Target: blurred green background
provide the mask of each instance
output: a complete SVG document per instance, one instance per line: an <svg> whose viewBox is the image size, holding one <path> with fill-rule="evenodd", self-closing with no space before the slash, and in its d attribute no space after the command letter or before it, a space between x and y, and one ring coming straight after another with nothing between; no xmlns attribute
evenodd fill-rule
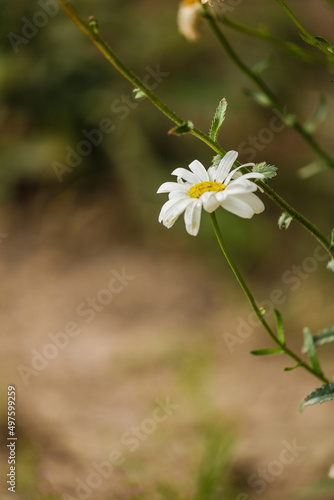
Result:
<svg viewBox="0 0 334 500"><path fill-rule="evenodd" d="M237 329L235 317L248 317L248 306L220 255L207 217L203 214L201 231L195 239L186 234L182 218L169 232L156 221L165 197L155 192L177 166L186 166L195 158L209 167L213 153L194 137L166 135L172 124L147 101L135 101L132 89L62 11L53 12L56 3L19 0L1 3L0 89L0 161L2 306L1 400L3 435L6 429L6 386L11 383L17 385L19 434L18 499L59 498L66 494L75 496L75 478L87 475L92 460L102 461L105 442L118 440L123 429L149 415L160 393L179 399L182 411L169 428L153 435L138 456L131 456L115 481L107 480L90 496L95 499L194 498L199 500L227 498L245 500L256 495L247 481L252 473L278 456L284 439L310 440L302 459L269 485L262 498L294 498L333 498L333 486L325 481L317 487L308 483L325 479L331 462L331 407L313 410L305 417L297 414L298 403L315 384L302 374L282 374L282 360L252 360L247 352L253 347L264 347L265 337L253 336L231 356L221 334ZM273 188L329 235L333 225L333 171L302 179L298 171L317 157L294 131L286 128L264 143L265 132L275 114L246 97L245 89L254 88L220 49L208 27L202 25L202 38L191 44L177 32L176 15L179 1L81 0L73 3L85 20L92 14L98 19L100 33L125 63L142 78L157 68L166 73L154 91L177 113L207 133L217 104L224 96L229 104L226 119L219 136L223 148L239 150L241 162L266 162L278 166L278 176L270 182ZM281 210L262 194L267 210L248 222L221 211L219 218L226 240L259 300L275 288L283 289L290 300L281 307L290 329L292 346L300 348L302 328L307 325L314 331L330 324L334 294L324 263L301 279L297 294L281 280L285 272L314 254L317 243L294 222L288 231L279 231L277 221ZM289 111L305 121L313 115L322 94L328 99L328 116L315 135L323 147L334 157L333 71L323 65L300 61L276 47L222 27L240 56L251 66L269 57L272 65L262 75ZM136 276L136 285L96 319L86 336L69 348L26 386L18 374L17 366L22 363L28 367L32 349L42 349L47 332L59 330L72 318L77 303L103 286L109 269L124 267ZM256 27L265 26L277 37L303 45L297 30L275 1L226 2L230 19ZM313 34L332 38L333 9L330 1L289 2ZM101 120L114 126L87 154L72 157L82 141L101 125ZM43 26L32 32L30 21L44 22L37 14L45 5L51 9ZM70 150L74 168L58 178L55 165L65 164ZM331 350L326 351L323 362L331 371ZM256 136L258 145L250 156L249 139ZM321 432L310 437L315 417ZM6 470L6 457L2 449L2 470ZM75 438L64 439L77 429ZM250 386L241 388L244 379ZM94 400L97 390L100 404ZM304 44L311 53L318 52Z"/></svg>

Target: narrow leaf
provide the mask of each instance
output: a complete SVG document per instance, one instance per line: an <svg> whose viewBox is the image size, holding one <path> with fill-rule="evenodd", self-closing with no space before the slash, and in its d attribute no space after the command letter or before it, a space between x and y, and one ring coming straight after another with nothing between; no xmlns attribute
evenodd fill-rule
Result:
<svg viewBox="0 0 334 500"><path fill-rule="evenodd" d="M317 374L322 375L324 375L323 374L318 358L316 348L314 344L313 338L309 328L305 327L303 331L304 335L304 349L308 356L311 363L312 368L314 369Z"/></svg>
<svg viewBox="0 0 334 500"><path fill-rule="evenodd" d="M269 179L275 177L277 174L277 167L273 166L274 165L269 165L268 166L266 162L262 162L260 163L255 165L252 169L253 173L254 172L260 173L264 175L265 179Z"/></svg>
<svg viewBox="0 0 334 500"><path fill-rule="evenodd" d="M263 93L259 91L251 89L245 89L245 94L259 104L265 107L269 107L273 105L270 99Z"/></svg>
<svg viewBox="0 0 334 500"><path fill-rule="evenodd" d="M331 242L330 246L333 247L334 247L334 228L331 233Z"/></svg>
<svg viewBox="0 0 334 500"><path fill-rule="evenodd" d="M321 123L323 122L326 116L327 112L327 101L325 97L321 96L316 110L313 116L308 120L304 126L304 128L309 134L313 134Z"/></svg>
<svg viewBox="0 0 334 500"><path fill-rule="evenodd" d="M285 351L283 349L279 348L262 348L264 349L253 350L252 349L251 354L258 356L276 354L284 354Z"/></svg>
<svg viewBox="0 0 334 500"><path fill-rule="evenodd" d="M193 123L190 121L186 121L188 122L185 122L181 125L173 128L168 131L169 136L170 135L174 134L175 135L179 135L187 133L189 133L194 127Z"/></svg>
<svg viewBox="0 0 334 500"><path fill-rule="evenodd" d="M315 36L315 39L323 45L330 53L334 54L333 48L329 41L326 39L320 36Z"/></svg>
<svg viewBox="0 0 334 500"><path fill-rule="evenodd" d="M296 363L296 365L292 367L288 367L284 368L284 371L291 371L296 369L300 367L301 366L299 362L297 365Z"/></svg>
<svg viewBox="0 0 334 500"><path fill-rule="evenodd" d="M268 69L269 69L273 62L273 58L271 57L269 57L257 63L253 66L253 72L258 73L256 74L260 75L265 71Z"/></svg>
<svg viewBox="0 0 334 500"><path fill-rule="evenodd" d="M316 348L317 347L330 342L334 342L334 326L332 326L325 329L324 329L318 334L313 337L313 341Z"/></svg>
<svg viewBox="0 0 334 500"><path fill-rule="evenodd" d="M299 177L306 179L312 177L312 176L322 172L328 170L328 166L324 163L314 162L312 162L300 168L297 172Z"/></svg>
<svg viewBox="0 0 334 500"><path fill-rule="evenodd" d="M334 383L328 383L319 388L318 388L309 394L300 405L300 409L301 411L307 406L316 404L320 404L334 399Z"/></svg>
<svg viewBox="0 0 334 500"><path fill-rule="evenodd" d="M217 140L218 133L225 119L226 111L228 103L227 102L225 98L223 98L219 103L217 108L216 109L215 113L209 134L210 137L215 143Z"/></svg>
<svg viewBox="0 0 334 500"><path fill-rule="evenodd" d="M279 218L278 223L279 229L288 229L289 226L293 219L293 217L286 212L283 212Z"/></svg>
<svg viewBox="0 0 334 500"><path fill-rule="evenodd" d="M283 322L281 314L278 310L274 309L275 316L276 318L277 328L278 338L282 345L285 345L285 335Z"/></svg>

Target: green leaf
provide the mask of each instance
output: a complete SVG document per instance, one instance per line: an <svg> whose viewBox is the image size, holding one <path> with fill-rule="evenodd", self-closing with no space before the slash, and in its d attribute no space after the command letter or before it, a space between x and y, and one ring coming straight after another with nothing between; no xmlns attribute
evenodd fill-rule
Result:
<svg viewBox="0 0 334 500"><path fill-rule="evenodd" d="M254 172L260 173L264 175L265 179L269 179L275 177L277 174L277 167L276 167L272 165L267 165L265 161L255 165L252 170Z"/></svg>
<svg viewBox="0 0 334 500"><path fill-rule="evenodd" d="M285 113L282 118L284 123L287 127L293 127L297 121L297 119L296 115L287 113Z"/></svg>
<svg viewBox="0 0 334 500"><path fill-rule="evenodd" d="M94 34L98 35L99 33L98 23L96 18L94 16L90 16L88 20L88 23L90 28Z"/></svg>
<svg viewBox="0 0 334 500"><path fill-rule="evenodd" d="M330 245L332 249L334 246L334 228L331 233L331 241Z"/></svg>
<svg viewBox="0 0 334 500"><path fill-rule="evenodd" d="M304 126L304 128L309 134L313 134L321 123L323 122L326 116L327 112L327 101L325 97L321 96L316 110L313 116L308 120Z"/></svg>
<svg viewBox="0 0 334 500"><path fill-rule="evenodd" d="M269 57L265 59L261 61L260 61L253 66L253 72L254 72L259 75L260 75L265 71L268 69L269 69L273 62L273 58L271 57Z"/></svg>
<svg viewBox="0 0 334 500"><path fill-rule="evenodd" d="M192 122L191 121L187 121L180 125L169 130L168 133L170 135L175 134L173 135L178 135L185 134L191 132L192 129L193 131L194 126Z"/></svg>
<svg viewBox="0 0 334 500"><path fill-rule="evenodd" d="M261 349L253 350L252 349L251 354L258 356L276 354L284 354L285 352L283 349L279 348L265 348Z"/></svg>
<svg viewBox="0 0 334 500"><path fill-rule="evenodd" d="M276 317L277 329L278 338L282 345L285 345L285 335L283 322L281 314L277 309L274 309L275 317Z"/></svg>
<svg viewBox="0 0 334 500"><path fill-rule="evenodd" d="M323 37L319 36L314 37L310 35L305 35L301 33L300 34L301 38L306 42L315 47L319 47L319 45L321 45L327 49L327 51L333 54L334 53L333 48L331 44L328 40Z"/></svg>
<svg viewBox="0 0 334 500"><path fill-rule="evenodd" d="M300 409L301 411L307 406L316 404L320 404L334 399L334 383L328 383L319 388L318 388L309 394L300 405Z"/></svg>
<svg viewBox="0 0 334 500"><path fill-rule="evenodd" d="M308 356L312 367L316 373L322 376L323 374L318 358L316 349L311 332L310 332L309 328L305 327L303 331L304 335L304 349Z"/></svg>
<svg viewBox="0 0 334 500"><path fill-rule="evenodd" d="M323 45L330 53L334 54L333 48L329 41L326 39L320 36L315 36L315 39Z"/></svg>
<svg viewBox="0 0 334 500"><path fill-rule="evenodd" d="M313 340L315 347L317 347L330 342L334 342L334 326L332 326L322 330L318 335L313 336Z"/></svg>
<svg viewBox="0 0 334 500"><path fill-rule="evenodd" d="M298 173L299 177L306 179L312 177L312 176L322 172L328 170L328 165L324 163L314 162L312 162L300 168L297 173Z"/></svg>
<svg viewBox="0 0 334 500"><path fill-rule="evenodd" d="M271 100L268 96L261 92L257 90L249 89L245 89L245 94L259 104L265 107L269 107L273 105Z"/></svg>
<svg viewBox="0 0 334 500"><path fill-rule="evenodd" d="M217 167L218 167L220 163L223 158L224 157L218 154L213 157L212 166Z"/></svg>
<svg viewBox="0 0 334 500"><path fill-rule="evenodd" d="M227 102L225 98L223 98L219 103L216 109L213 120L210 130L209 135L211 139L215 142L217 142L217 139L218 133L225 119L226 111L228 103Z"/></svg>
<svg viewBox="0 0 334 500"><path fill-rule="evenodd" d="M134 89L133 90L133 91L135 95L135 99L139 99L145 97L146 97L146 95L141 89L137 88L136 88Z"/></svg>
<svg viewBox="0 0 334 500"><path fill-rule="evenodd" d="M289 214L287 212L283 212L279 218L278 223L279 229L288 229L289 226L293 219L293 217Z"/></svg>
<svg viewBox="0 0 334 500"><path fill-rule="evenodd" d="M300 367L302 365L300 363L296 364L296 365L292 367L288 367L284 368L284 371L291 371L296 369Z"/></svg>
<svg viewBox="0 0 334 500"><path fill-rule="evenodd" d="M334 259L333 259L329 261L327 265L327 269L328 269L334 272Z"/></svg>

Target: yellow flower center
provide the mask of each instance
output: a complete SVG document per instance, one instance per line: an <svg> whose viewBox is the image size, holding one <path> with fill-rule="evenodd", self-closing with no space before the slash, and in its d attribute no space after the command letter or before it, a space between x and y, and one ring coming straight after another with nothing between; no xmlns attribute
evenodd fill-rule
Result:
<svg viewBox="0 0 334 500"><path fill-rule="evenodd" d="M195 185L190 189L189 193L191 197L196 198L200 198L202 194L206 192L213 191L219 192L224 190L226 187L223 183L212 181L208 181L200 183L199 183Z"/></svg>

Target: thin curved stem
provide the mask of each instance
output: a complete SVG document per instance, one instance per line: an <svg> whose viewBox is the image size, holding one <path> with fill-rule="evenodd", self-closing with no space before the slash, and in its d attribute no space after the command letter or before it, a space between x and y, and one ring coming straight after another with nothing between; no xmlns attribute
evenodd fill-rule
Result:
<svg viewBox="0 0 334 500"><path fill-rule="evenodd" d="M303 25L287 5L286 6L285 0L276 0L282 7L292 21L297 27L301 31L303 40L319 49L323 52L329 57L333 58L334 53L329 50L320 40L309 33L309 32Z"/></svg>
<svg viewBox="0 0 334 500"><path fill-rule="evenodd" d="M227 247L221 233L216 217L215 212L213 212L210 216L214 231L221 249L227 261L249 302L255 314L273 341L290 357L300 366L325 383L329 383L328 379L318 373L309 365L296 354L287 347L286 344L281 342L272 330L264 318L251 292L242 276L231 255L227 248Z"/></svg>
<svg viewBox="0 0 334 500"><path fill-rule="evenodd" d="M62 8L81 30L91 39L98 49L115 68L135 87L139 88L154 105L166 116L177 125L182 125L186 122L173 111L139 78L130 70L126 66L114 53L105 41L100 36L97 31L90 28L89 24L84 22L73 7L68 0L57 0ZM306 218L294 209L263 181L259 181L258 184L267 195L273 201L311 233L326 250L332 259L334 256L334 249L332 249L330 241ZM208 136L196 128L192 128L189 132L210 147L216 153L223 156L226 152L217 142L215 142ZM245 167L243 173L249 172ZM236 162L239 167L240 163Z"/></svg>
<svg viewBox="0 0 334 500"><path fill-rule="evenodd" d="M313 54L309 52L297 44L280 39L272 35L267 31L263 29L258 29L245 25L236 22L231 20L225 16L221 16L219 21L230 28L241 33L260 39L264 40L285 50L293 56L303 61L318 63L327 66L329 65L334 66L334 61L321 55Z"/></svg>
<svg viewBox="0 0 334 500"><path fill-rule="evenodd" d="M285 124L295 129L304 139L309 145L319 156L325 163L330 168L334 169L334 159L327 154L308 131L295 119L289 120L286 110L277 97L260 76L245 64L236 53L217 24L214 18L210 13L206 5L204 5L203 8L204 16L207 20L211 28L219 43L236 66L256 84L267 98L270 105L276 109L282 116Z"/></svg>

